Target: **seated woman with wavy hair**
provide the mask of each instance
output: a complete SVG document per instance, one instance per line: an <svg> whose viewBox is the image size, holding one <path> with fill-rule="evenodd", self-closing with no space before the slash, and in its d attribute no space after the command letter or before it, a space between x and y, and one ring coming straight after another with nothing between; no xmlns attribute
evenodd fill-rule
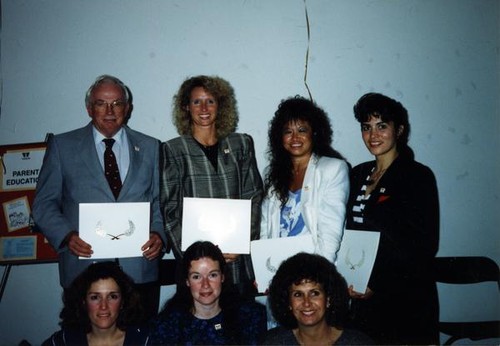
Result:
<svg viewBox="0 0 500 346"><path fill-rule="evenodd" d="M144 313L139 294L135 290L133 281L115 262L99 262L91 265L75 279L69 289L65 290L63 298L64 306L60 314L61 320L60 324L62 328L43 343L44 346L75 345L146 345L148 338L148 329L141 325Z"/></svg>
<svg viewBox="0 0 500 346"><path fill-rule="evenodd" d="M279 326L269 331L264 343L270 345L367 345L372 344L372 340L364 334L355 330L344 328L348 313L348 294L347 285L344 279L337 271L334 265L325 258L319 255L304 253L299 253L282 262L271 282L269 292L269 297L272 313Z"/></svg>

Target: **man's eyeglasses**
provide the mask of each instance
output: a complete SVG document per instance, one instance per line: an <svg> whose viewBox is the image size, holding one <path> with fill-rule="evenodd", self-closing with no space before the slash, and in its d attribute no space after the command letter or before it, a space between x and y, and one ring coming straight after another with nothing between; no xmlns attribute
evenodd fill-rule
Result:
<svg viewBox="0 0 500 346"><path fill-rule="evenodd" d="M116 100L110 103L107 102L102 100L96 100L98 101L94 101L93 105L98 109L103 110L107 110L109 106L110 108L114 110L115 109L120 110L124 108L126 104L126 102L122 100Z"/></svg>

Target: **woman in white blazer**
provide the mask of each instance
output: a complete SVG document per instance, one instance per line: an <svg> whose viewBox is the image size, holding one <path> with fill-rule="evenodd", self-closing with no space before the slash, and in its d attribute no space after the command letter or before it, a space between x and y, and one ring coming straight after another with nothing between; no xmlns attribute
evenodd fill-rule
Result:
<svg viewBox="0 0 500 346"><path fill-rule="evenodd" d="M311 234L314 246L314 252L323 256L333 263L340 245L344 227L346 205L349 192L349 170L346 161L331 146L333 132L327 114L313 102L302 97L297 96L282 101L270 123L268 149L269 165L266 170L265 182L266 196L262 204L262 211L260 239L305 235Z"/></svg>

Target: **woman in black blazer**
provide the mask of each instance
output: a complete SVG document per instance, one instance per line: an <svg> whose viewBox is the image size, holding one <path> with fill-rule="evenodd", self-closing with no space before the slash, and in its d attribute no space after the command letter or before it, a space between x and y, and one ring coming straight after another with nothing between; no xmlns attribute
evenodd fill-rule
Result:
<svg viewBox="0 0 500 346"><path fill-rule="evenodd" d="M438 314L437 292L431 269L432 261L438 249L439 235L439 205L435 176L429 168L415 161L413 153L408 144L410 129L407 112L402 104L382 94L368 93L360 98L354 107L355 118L360 122L363 142L376 160L359 164L352 170L350 196L347 208L347 229L380 231L380 242L374 266L366 292L355 292L350 287L352 320L355 326L363 330L381 344L439 344L439 334L437 330Z"/></svg>

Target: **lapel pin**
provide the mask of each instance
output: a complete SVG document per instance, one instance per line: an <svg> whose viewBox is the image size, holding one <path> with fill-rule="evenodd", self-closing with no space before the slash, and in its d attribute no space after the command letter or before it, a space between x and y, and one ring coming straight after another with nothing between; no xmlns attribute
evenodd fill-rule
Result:
<svg viewBox="0 0 500 346"><path fill-rule="evenodd" d="M137 152L141 151L140 150L138 146L134 146L134 150Z"/></svg>

